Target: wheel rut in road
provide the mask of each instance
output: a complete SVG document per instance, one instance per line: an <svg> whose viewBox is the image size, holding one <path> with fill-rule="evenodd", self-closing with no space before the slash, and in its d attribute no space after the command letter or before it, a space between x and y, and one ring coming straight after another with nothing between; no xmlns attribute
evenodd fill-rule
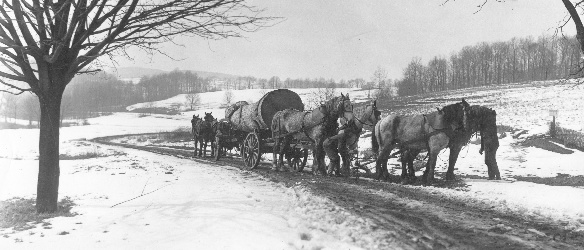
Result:
<svg viewBox="0 0 584 250"><path fill-rule="evenodd" d="M395 235L393 241L399 241L405 248L422 249L584 249L584 235L565 231L562 227L551 222L542 222L514 214L505 214L489 207L460 200L455 197L445 197L424 189L390 183L351 178L316 176L306 172L277 172L270 170L271 164L261 163L253 172L273 182L277 182L289 187L300 185L313 194L327 198L339 206L360 217L374 221L377 230L383 230ZM110 142L106 139L96 138L96 142L110 145L126 147L183 158L192 158L192 151L183 149L151 146L140 146ZM242 163L240 158L225 157L218 161L193 158L193 160L208 164L241 168ZM242 173L249 172L242 169Z"/></svg>

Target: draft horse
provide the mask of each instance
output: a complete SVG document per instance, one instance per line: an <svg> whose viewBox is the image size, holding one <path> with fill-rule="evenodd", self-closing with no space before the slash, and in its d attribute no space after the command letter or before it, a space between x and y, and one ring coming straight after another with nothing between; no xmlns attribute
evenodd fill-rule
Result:
<svg viewBox="0 0 584 250"><path fill-rule="evenodd" d="M376 124L372 140L372 150L377 153L376 164L377 177L378 181L382 176L388 177L387 162L393 149L397 147L400 152L412 152L424 150L428 150L428 159L424 176L424 180L427 184L431 184L434 179L434 170L439 152L450 144L450 138L456 130L468 130L469 126L467 121L470 106L463 98L462 102L449 105L428 114L403 116L391 115L384 118ZM406 169L405 161L402 161L402 181L407 182L408 177L414 180L415 174L412 170L408 176Z"/></svg>
<svg viewBox="0 0 584 250"><path fill-rule="evenodd" d="M217 122L212 115L212 113L206 113L205 111L205 115L203 119L197 122L194 130L195 148L194 156L206 157L206 151L207 143L211 142L211 156L215 155L214 154L214 149L215 135L213 131L213 125ZM199 144L198 153L197 150L197 144Z"/></svg>
<svg viewBox="0 0 584 250"><path fill-rule="evenodd" d="M325 139L335 134L338 126L337 119L343 117L352 121L352 106L349 95L342 94L327 101L311 111L301 111L290 109L279 111L273 117L271 126L272 136L274 140L273 153L273 169L278 170L282 170L283 160L283 156L290 151L290 144L293 140L304 141L309 140L313 145L313 161L312 170L313 174L326 175L325 164L325 153L323 147L323 143Z"/></svg>
<svg viewBox="0 0 584 250"><path fill-rule="evenodd" d="M381 112L377 108L375 99L363 105L353 108L353 120L348 122L345 118L341 118L342 125L336 135L333 136L326 139L323 144L324 149L330 161L328 172L330 176L334 171L335 175L350 176L350 152L357 149L359 138L365 126L372 130L380 119ZM343 163L342 168L340 166L341 158Z"/></svg>
<svg viewBox="0 0 584 250"><path fill-rule="evenodd" d="M192 117L191 122L192 127L191 132L193 136L194 146L194 151L193 156L197 156L197 151L198 137L198 129L199 125L203 120L197 115L193 115L193 119Z"/></svg>
<svg viewBox="0 0 584 250"><path fill-rule="evenodd" d="M446 175L446 180L455 180L454 169L455 165L460 152L463 146L467 145L471 137L476 133L480 133L481 139L481 146L479 152L481 154L485 153L484 161L488 169L489 180L499 180L501 179L499 170L496 159L496 152L499 146L499 142L497 133L496 118L496 111L484 106L476 105L472 105L469 109L468 121L470 129L465 131L457 130L453 132L448 146L450 150L448 169ZM405 161L409 166L413 166L413 161L420 151L412 150L402 154L402 165ZM414 167L410 167L411 172Z"/></svg>

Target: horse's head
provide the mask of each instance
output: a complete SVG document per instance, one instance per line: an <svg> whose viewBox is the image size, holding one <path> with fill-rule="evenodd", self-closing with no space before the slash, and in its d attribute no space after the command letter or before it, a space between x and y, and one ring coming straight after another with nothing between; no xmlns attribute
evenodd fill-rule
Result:
<svg viewBox="0 0 584 250"><path fill-rule="evenodd" d="M379 121L381 117L381 113L377 108L376 104L376 100L375 100L370 103L370 105L371 113L369 121L370 121L374 124L375 124Z"/></svg>
<svg viewBox="0 0 584 250"><path fill-rule="evenodd" d="M191 121L191 123L195 124L201 121L202 119L197 115L193 115L193 117Z"/></svg>
<svg viewBox="0 0 584 250"><path fill-rule="evenodd" d="M332 112L337 114L339 118L343 118L347 120L352 120L353 118L353 106L350 100L349 94L345 95L344 96L341 92L341 96L333 98L333 103L336 103L335 107Z"/></svg>
<svg viewBox="0 0 584 250"><path fill-rule="evenodd" d="M461 102L445 106L442 110L444 113L444 119L447 124L451 126L453 130L459 130L465 131L470 130L470 125L468 121L470 112L470 106L463 98Z"/></svg>
<svg viewBox="0 0 584 250"><path fill-rule="evenodd" d="M363 106L353 109L353 114L354 119L358 120L361 124L367 125L373 127L380 119L381 112L377 109L376 103L376 99L368 103L364 106Z"/></svg>
<svg viewBox="0 0 584 250"><path fill-rule="evenodd" d="M204 120L208 122L212 122L214 119L213 115L212 117L212 112L209 113L205 112L205 115Z"/></svg>

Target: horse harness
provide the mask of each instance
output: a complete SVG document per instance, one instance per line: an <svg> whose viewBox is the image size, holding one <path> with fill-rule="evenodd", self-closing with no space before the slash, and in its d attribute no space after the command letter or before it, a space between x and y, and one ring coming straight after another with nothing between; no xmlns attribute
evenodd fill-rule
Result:
<svg viewBox="0 0 584 250"><path fill-rule="evenodd" d="M426 114L423 114L424 120L424 121L421 125L421 130L425 132L424 133L423 135L413 139L404 142L398 143L400 150L390 155L388 158L392 158L392 157L402 153L405 151L405 145L414 143L420 141L426 141L427 147L429 148L428 142L427 140L431 137L438 134L443 133L449 138L450 138L454 135L454 131L453 131L448 128L435 128L430 124L428 123ZM427 123L434 131L427 133L425 131L425 127L424 127Z"/></svg>
<svg viewBox="0 0 584 250"><path fill-rule="evenodd" d="M309 126L305 126L305 118L308 113L312 113L313 111L314 110L308 111L304 111L303 114L301 121L301 129L298 131L290 132L284 135L279 135L278 138L287 136L288 134L292 134L300 132L303 132L307 138L310 138L310 135L308 133L308 129L310 129L317 126L327 122L328 120L329 113L327 107L323 103L320 107L324 110L323 115L323 119L319 122L316 124ZM343 111L338 113L343 113L345 112L345 108L342 101L338 105L337 109ZM280 122L280 119L277 121Z"/></svg>
<svg viewBox="0 0 584 250"><path fill-rule="evenodd" d="M321 105L321 106L324 110L323 115L323 119L318 123L314 125L307 127L305 127L305 123L304 123L306 115L309 113L312 113L312 111L308 111L304 112L303 117L302 115L301 130L299 131L296 132L302 132L307 136L305 137L310 138L310 136L307 131L307 130L317 126L326 122L327 121L328 113L329 113L328 110L325 105Z"/></svg>

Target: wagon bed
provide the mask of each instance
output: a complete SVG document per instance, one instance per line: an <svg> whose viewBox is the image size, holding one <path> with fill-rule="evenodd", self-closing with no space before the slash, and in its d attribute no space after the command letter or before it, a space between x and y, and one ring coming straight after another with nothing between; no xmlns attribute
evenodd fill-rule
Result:
<svg viewBox="0 0 584 250"><path fill-rule="evenodd" d="M304 105L298 94L288 89L279 89L268 92L257 102L249 104L245 102L241 103L235 104L226 109L225 119L230 122L234 131L231 136L216 136L217 150L222 140L231 143L238 143L240 146L242 159L246 168L252 169L258 166L262 152L271 152L273 148L273 144L271 127L272 119L277 112L287 109L292 109L304 111ZM305 158L303 162L306 163L307 151L312 145L305 143L294 143L294 148L305 150Z"/></svg>

